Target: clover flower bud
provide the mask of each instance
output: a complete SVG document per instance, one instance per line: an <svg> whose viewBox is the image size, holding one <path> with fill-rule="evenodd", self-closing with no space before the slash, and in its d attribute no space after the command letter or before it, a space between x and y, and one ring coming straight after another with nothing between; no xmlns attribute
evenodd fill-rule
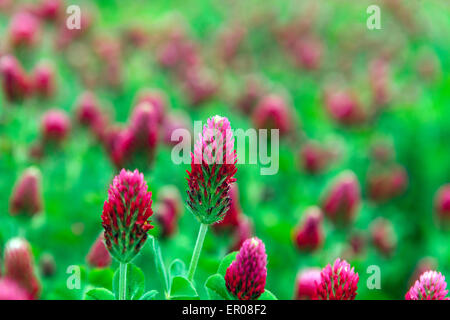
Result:
<svg viewBox="0 0 450 320"><path fill-rule="evenodd" d="M420 277L405 295L405 300L450 300L446 296L448 292L446 289L447 283L446 285L445 277L439 272L429 270L423 273Z"/></svg>
<svg viewBox="0 0 450 320"><path fill-rule="evenodd" d="M41 121L41 129L42 137L45 142L49 142L58 144L64 141L68 135L70 130L71 125L69 118L65 112L61 110L57 109L51 109L44 114Z"/></svg>
<svg viewBox="0 0 450 320"><path fill-rule="evenodd" d="M317 207L311 207L306 210L304 217L300 226L295 230L294 237L294 241L298 248L302 251L314 251L321 247L323 243L324 239L322 224L322 214L321 210Z"/></svg>
<svg viewBox="0 0 450 320"><path fill-rule="evenodd" d="M111 256L108 251L105 245L104 233L101 233L96 239L90 249L88 254L86 258L87 263L92 267L99 268L105 268L111 265Z"/></svg>
<svg viewBox="0 0 450 320"><path fill-rule="evenodd" d="M28 76L22 67L19 62L14 56L10 55L6 55L0 58L0 75L2 79L2 84L4 95L7 100L11 102L16 102L21 101L29 96L32 90L32 84Z"/></svg>
<svg viewBox="0 0 450 320"><path fill-rule="evenodd" d="M344 260L336 259L332 267L329 263L321 272L321 279L317 289L318 296L319 300L354 300L357 293L357 286L359 279L358 273L355 273L353 268Z"/></svg>
<svg viewBox="0 0 450 320"><path fill-rule="evenodd" d="M321 270L318 268L307 268L300 271L297 276L296 283L295 300L318 300L317 288L321 280Z"/></svg>
<svg viewBox="0 0 450 320"><path fill-rule="evenodd" d="M42 177L38 168L30 167L24 171L14 186L10 201L10 211L11 215L22 215L33 216L41 212L43 207L42 190Z"/></svg>

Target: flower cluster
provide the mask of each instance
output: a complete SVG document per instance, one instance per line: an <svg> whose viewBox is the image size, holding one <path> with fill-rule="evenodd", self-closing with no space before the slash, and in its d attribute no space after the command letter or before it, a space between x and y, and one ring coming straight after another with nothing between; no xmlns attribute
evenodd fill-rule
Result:
<svg viewBox="0 0 450 320"><path fill-rule="evenodd" d="M317 288L318 296L320 300L354 300L357 293L357 286L359 279L358 273L355 273L353 268L344 260L336 259L332 267L329 263L322 271L320 283Z"/></svg>
<svg viewBox="0 0 450 320"><path fill-rule="evenodd" d="M147 191L147 185L142 174L137 171L132 172L123 169L114 179L108 191L108 198L103 205L102 222L106 246L112 256L120 262L127 263L131 261L136 255L147 239L147 231L152 228L149 218L153 213L151 206L152 202L151 196L151 192Z"/></svg>
<svg viewBox="0 0 450 320"><path fill-rule="evenodd" d="M240 300L255 300L264 292L265 288L267 273L266 267L267 263L267 256L265 252L265 247L262 241L255 237L245 241L236 257L236 258L228 268L225 275L225 281L228 291L235 297Z"/></svg>
<svg viewBox="0 0 450 320"><path fill-rule="evenodd" d="M405 300L449 300L446 296L449 291L445 289L447 285L445 281L445 277L439 272L433 271L425 271L405 295Z"/></svg>

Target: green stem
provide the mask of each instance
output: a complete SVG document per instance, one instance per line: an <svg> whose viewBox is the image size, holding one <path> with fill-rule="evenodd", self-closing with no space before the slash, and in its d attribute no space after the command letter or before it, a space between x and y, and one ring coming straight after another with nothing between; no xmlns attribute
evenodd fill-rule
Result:
<svg viewBox="0 0 450 320"><path fill-rule="evenodd" d="M126 300L126 291L127 285L126 281L127 265L129 264L120 262L119 271L119 300Z"/></svg>
<svg viewBox="0 0 450 320"><path fill-rule="evenodd" d="M199 258L202 248L205 236L208 229L208 225L204 224L201 224L200 227L197 239L193 253L190 264L188 272L188 280L192 281L196 270Z"/></svg>

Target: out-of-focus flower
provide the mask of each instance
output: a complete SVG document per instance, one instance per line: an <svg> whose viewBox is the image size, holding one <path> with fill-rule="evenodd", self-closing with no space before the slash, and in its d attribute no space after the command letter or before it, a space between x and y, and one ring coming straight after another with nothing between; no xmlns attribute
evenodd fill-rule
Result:
<svg viewBox="0 0 450 320"><path fill-rule="evenodd" d="M157 218L162 228L162 235L165 237L169 237L173 235L177 230L178 224L178 219L182 213L181 197L178 190L175 186L164 186L159 192L158 197L158 201Z"/></svg>
<svg viewBox="0 0 450 320"><path fill-rule="evenodd" d="M219 35L218 40L219 38L218 45L218 53L222 60L226 63L230 63L234 59L238 52L241 45L245 39L247 32L246 28L239 24L235 24L228 27L222 30L222 31Z"/></svg>
<svg viewBox="0 0 450 320"><path fill-rule="evenodd" d="M317 268L307 268L300 271L297 276L296 280L295 291L295 300L318 300L317 288L320 283L321 279L321 269Z"/></svg>
<svg viewBox="0 0 450 320"><path fill-rule="evenodd" d="M42 0L39 4L37 10L38 15L43 19L49 21L56 21L61 15L62 14L63 2L62 0Z"/></svg>
<svg viewBox="0 0 450 320"><path fill-rule="evenodd" d="M253 110L256 106L259 101L264 94L265 90L262 83L260 79L253 76L254 77L248 77L245 81L243 92L238 97L236 102L237 108L247 115L251 114Z"/></svg>
<svg viewBox="0 0 450 320"><path fill-rule="evenodd" d="M382 254L386 256L390 256L396 248L397 244L397 240L395 232L392 223L388 220L380 217L375 220L371 223L371 231L372 241L374 245L378 250Z"/></svg>
<svg viewBox="0 0 450 320"><path fill-rule="evenodd" d="M188 171L188 198L187 203L193 213L202 224L212 224L222 220L228 211L231 205L231 200L229 192L231 186L236 180L234 176L237 170L236 166L237 158L234 148L234 140L230 124L227 118L216 115L208 120L197 140L194 147L194 151L191 155L191 172Z"/></svg>
<svg viewBox="0 0 450 320"><path fill-rule="evenodd" d="M40 22L38 18L32 13L26 10L21 11L13 15L9 27L9 36L12 46L15 47L23 46L30 47L36 44L39 38L40 34Z"/></svg>
<svg viewBox="0 0 450 320"><path fill-rule="evenodd" d="M24 289L15 281L11 279L4 277L0 279L0 300L31 300L30 296L25 289Z"/></svg>
<svg viewBox="0 0 450 320"><path fill-rule="evenodd" d="M435 212L436 212L438 220L445 225L445 226L450 225L450 184L447 184L440 187L435 196L434 201Z"/></svg>
<svg viewBox="0 0 450 320"><path fill-rule="evenodd" d="M56 265L55 260L52 254L48 253L44 253L41 257L39 261L40 270L42 275L45 277L50 277L54 275L56 270Z"/></svg>
<svg viewBox="0 0 450 320"><path fill-rule="evenodd" d="M297 65L305 69L310 70L317 70L320 66L323 49L321 41L316 37L309 36L298 39L292 49L292 54L294 58Z"/></svg>
<svg viewBox="0 0 450 320"><path fill-rule="evenodd" d="M319 300L354 300L357 293L357 286L359 279L358 273L355 273L353 268L344 260L336 259L333 265L328 264L321 272L321 279L317 289L318 296Z"/></svg>
<svg viewBox="0 0 450 320"><path fill-rule="evenodd" d="M29 244L24 238L12 238L6 243L4 255L5 273L5 277L12 279L20 285L30 296L30 298L34 299L38 298L41 286L34 272L34 264L31 249Z"/></svg>
<svg viewBox="0 0 450 320"><path fill-rule="evenodd" d="M419 260L408 282L409 286L413 286L417 279L424 273L429 270L436 270L438 266L438 263L436 259L428 256L423 258Z"/></svg>
<svg viewBox="0 0 450 320"><path fill-rule="evenodd" d="M89 32L94 21L94 18L90 10L83 10L83 14L80 15L80 28L76 28L70 29L67 26L66 20L62 19L59 23L59 29L57 33L56 41L56 45L57 49L64 50L68 48L73 42L82 37Z"/></svg>
<svg viewBox="0 0 450 320"><path fill-rule="evenodd" d="M234 228L238 226L241 213L242 215L242 209L240 205L239 198L239 192L238 188L237 183L231 185L229 192L229 196L231 200L230 206L228 211L222 220L214 224L213 225L214 229L219 230L229 228Z"/></svg>
<svg viewBox="0 0 450 320"><path fill-rule="evenodd" d="M205 102L209 100L215 95L218 90L219 84L216 77L211 70L204 67L197 66L187 68L183 73L181 78L183 83L183 85L188 97L191 105L198 106Z"/></svg>
<svg viewBox="0 0 450 320"><path fill-rule="evenodd" d="M147 231L153 227L150 223L149 219L153 212L151 207L152 201L151 196L151 192L149 192L143 175L136 170L132 172L123 169L114 179L108 191L108 199L104 202L102 217L102 223L104 230L105 243L107 248L113 257L120 262L124 263L128 263L137 255L147 238Z"/></svg>
<svg viewBox="0 0 450 320"><path fill-rule="evenodd" d="M88 254L86 258L87 263L92 267L99 268L105 268L110 266L112 260L110 255L105 245L104 240L104 236L102 232L97 238L91 247Z"/></svg>
<svg viewBox="0 0 450 320"><path fill-rule="evenodd" d="M28 76L22 67L19 62L14 56L10 55L6 55L0 58L0 74L2 78L2 84L5 98L9 101L12 102L20 101L29 96L32 90L32 85L30 80Z"/></svg>
<svg viewBox="0 0 450 320"><path fill-rule="evenodd" d="M254 125L257 129L279 129L280 136L286 135L288 133L293 129L293 121L292 123L293 116L289 106L284 98L279 95L273 94L269 94L262 98L256 107L253 112L252 118Z"/></svg>
<svg viewBox="0 0 450 320"><path fill-rule="evenodd" d="M298 248L303 251L314 251L321 247L323 243L324 239L324 235L322 225L322 214L321 210L317 207L314 206L309 208L305 211L304 216L301 223L294 232L294 241Z"/></svg>
<svg viewBox="0 0 450 320"><path fill-rule="evenodd" d="M448 292L446 289L447 284L446 283L445 278L440 272L432 271L425 271L405 295L405 300L450 300L446 296Z"/></svg>
<svg viewBox="0 0 450 320"><path fill-rule="evenodd" d="M314 141L309 141L303 145L300 151L300 164L302 169L309 173L314 174L320 173L324 171L332 159L333 157L332 153L325 147Z"/></svg>
<svg viewBox="0 0 450 320"><path fill-rule="evenodd" d="M367 115L365 111L358 100L356 94L343 90L330 89L325 91L325 105L326 109L333 120L340 124L345 125L357 125L363 123L367 119Z"/></svg>
<svg viewBox="0 0 450 320"><path fill-rule="evenodd" d="M372 92L373 99L376 106L383 106L389 102L391 95L390 91L389 76L389 65L386 59L378 58L371 61L369 68L369 79Z"/></svg>
<svg viewBox="0 0 450 320"><path fill-rule="evenodd" d="M57 109L51 109L44 114L41 121L41 131L43 140L46 142L60 143L65 140L69 133L71 127L69 118L65 111Z"/></svg>
<svg viewBox="0 0 450 320"><path fill-rule="evenodd" d="M349 242L352 256L353 255L359 255L364 253L366 248L367 239L364 233L360 231L358 231L353 233L350 237Z"/></svg>
<svg viewBox="0 0 450 320"><path fill-rule="evenodd" d="M371 172L369 172L367 181L368 185L368 191L370 199L376 202L383 202L391 199L403 193L408 185L408 177L405 169L401 165L397 165L385 170L374 170Z"/></svg>
<svg viewBox="0 0 450 320"><path fill-rule="evenodd" d="M260 239L255 237L245 241L235 259L228 268L225 275L225 281L228 291L235 297L240 300L257 300L265 290L267 271L266 267L267 263L267 257L264 244Z"/></svg>
<svg viewBox="0 0 450 320"><path fill-rule="evenodd" d="M162 126L162 138L165 144L171 146L176 145L182 143L191 143L191 135L187 136L174 133L175 130L180 129L186 130L191 133L192 129L191 123L188 115L184 113L180 112L172 112L167 115L164 120ZM172 138L172 134L174 134L173 141Z"/></svg>
<svg viewBox="0 0 450 320"><path fill-rule="evenodd" d="M35 167L30 167L24 171L16 183L12 192L10 200L10 211L11 215L20 215L33 216L41 212L43 208L42 189L42 176L40 171Z"/></svg>
<svg viewBox="0 0 450 320"><path fill-rule="evenodd" d="M138 105L142 103L146 102L154 106L157 122L158 124L162 124L166 114L166 110L168 109L168 99L166 95L163 91L156 89L143 89L138 94L137 103Z"/></svg>
<svg viewBox="0 0 450 320"><path fill-rule="evenodd" d="M108 131L108 118L103 112L97 99L94 93L89 91L86 91L78 98L75 109L76 111L76 118L79 123L84 126L88 127L98 140L102 141L105 139L106 131Z"/></svg>
<svg viewBox="0 0 450 320"><path fill-rule="evenodd" d="M361 198L360 193L360 187L356 176L352 171L346 170L337 176L330 186L326 191L322 200L322 210L328 218L334 222L339 222L350 223L355 219L358 211Z"/></svg>
<svg viewBox="0 0 450 320"><path fill-rule="evenodd" d="M33 72L33 84L34 92L41 97L45 98L49 98L53 96L55 92L56 88L55 76L53 66L48 62L45 61L38 64L35 68Z"/></svg>
<svg viewBox="0 0 450 320"><path fill-rule="evenodd" d="M421 49L419 56L417 61L416 68L421 78L428 81L432 81L440 76L442 69L440 61L438 57L434 51L430 49Z"/></svg>
<svg viewBox="0 0 450 320"><path fill-rule="evenodd" d="M370 151L370 155L372 159L380 163L386 163L394 159L395 155L395 151L391 143L387 141L383 140L379 139L381 140L376 140L371 146Z"/></svg>
<svg viewBox="0 0 450 320"><path fill-rule="evenodd" d="M246 240L251 238L254 234L253 226L252 222L248 217L241 215L239 222L232 235L233 241L230 247L229 252L238 251Z"/></svg>

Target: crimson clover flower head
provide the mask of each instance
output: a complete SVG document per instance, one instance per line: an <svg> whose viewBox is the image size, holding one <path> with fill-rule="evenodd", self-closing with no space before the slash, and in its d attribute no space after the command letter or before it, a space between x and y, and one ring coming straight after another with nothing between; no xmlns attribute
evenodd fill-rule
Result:
<svg viewBox="0 0 450 320"><path fill-rule="evenodd" d="M295 299L300 300L318 300L317 287L320 283L321 277L321 270L318 268L307 268L300 271L297 276L296 282L296 286Z"/></svg>
<svg viewBox="0 0 450 320"><path fill-rule="evenodd" d="M256 237L253 237L245 241L235 259L226 271L225 277L225 281L227 289L232 295L240 300L257 300L265 290L267 271L266 267L267 263L267 256L265 251L265 247L262 241Z"/></svg>
<svg viewBox="0 0 450 320"><path fill-rule="evenodd" d="M131 261L137 254L147 239L147 231L154 227L150 223L149 219L153 212L151 207L152 201L151 196L153 195L149 191L143 175L136 170L132 172L124 169L114 178L108 192L108 198L104 203L102 217L102 223L104 230L105 244L112 256L120 262L127 263Z"/></svg>
<svg viewBox="0 0 450 320"><path fill-rule="evenodd" d="M183 208L181 200L181 196L178 190L175 186L169 185L162 188L159 192L158 197L158 201L157 218L160 224L162 231L162 237L169 237L173 235L177 230L178 226L178 220L183 212Z"/></svg>
<svg viewBox="0 0 450 320"><path fill-rule="evenodd" d="M423 273L420 277L405 295L405 300L450 300L446 296L448 292L446 289L447 283L446 285L445 277L439 272L429 270Z"/></svg>
<svg viewBox="0 0 450 320"><path fill-rule="evenodd" d="M32 78L33 76L33 86L34 92L38 95L43 98L49 98L53 96L55 92L56 87L55 78L55 74L54 69L52 64L47 61L42 61L34 68Z"/></svg>
<svg viewBox="0 0 450 320"><path fill-rule="evenodd" d="M10 207L9 207L11 215L17 215L21 214L29 216L33 216L40 213L43 207L42 192L42 176L40 171L35 167L30 167L24 171L16 183L13 190L10 200Z"/></svg>
<svg viewBox="0 0 450 320"><path fill-rule="evenodd" d="M221 221L231 206L231 200L229 192L231 186L236 180L234 176L237 170L236 165L237 160L236 153L234 149L234 140L230 124L227 118L216 115L208 120L194 147L194 151L191 155L191 172L188 171L188 198L187 203L192 212L202 224L212 224Z"/></svg>
<svg viewBox="0 0 450 320"><path fill-rule="evenodd" d="M434 201L434 205L437 217L439 222L443 224L445 226L450 225L450 184L447 184L440 187L435 196Z"/></svg>
<svg viewBox="0 0 450 320"><path fill-rule="evenodd" d="M157 121L160 125L162 123L165 117L167 107L168 103L167 101L167 97L163 91L155 89L145 89L140 91L138 95L138 104L146 102L154 106L156 114Z"/></svg>
<svg viewBox="0 0 450 320"><path fill-rule="evenodd" d="M13 280L5 277L0 279L0 300L29 300L31 299L29 295L25 289L24 289L17 283Z"/></svg>
<svg viewBox="0 0 450 320"><path fill-rule="evenodd" d="M19 61L12 55L6 55L0 58L0 74L2 81L3 92L6 100L13 102L21 101L25 98L29 96L32 90L32 85L31 81L29 77L26 73Z"/></svg>
<svg viewBox="0 0 450 320"><path fill-rule="evenodd" d="M337 258L332 267L329 263L322 271L321 274L321 279L317 289L318 296L320 300L354 300L357 293L357 285L359 278L359 274L354 272L354 269L344 260Z"/></svg>
<svg viewBox="0 0 450 320"><path fill-rule="evenodd" d="M60 143L65 140L68 135L70 131L71 124L68 116L66 112L62 110L56 109L51 109L44 114L41 121L41 129L43 140L47 142L51 142Z"/></svg>
<svg viewBox="0 0 450 320"><path fill-rule="evenodd" d="M321 210L317 207L313 206L306 210L305 215L301 224L295 232L294 237L295 242L298 248L303 251L313 251L319 248L323 243L324 238L322 224L322 214Z"/></svg>
<svg viewBox="0 0 450 320"><path fill-rule="evenodd" d="M105 245L104 239L104 235L102 232L97 238L91 248L86 258L87 263L91 266L97 268L103 268L108 267L111 263L111 256Z"/></svg>
<svg viewBox="0 0 450 320"><path fill-rule="evenodd" d="M292 122L293 116L289 105L285 98L277 94L268 94L262 98L253 111L252 119L256 128L261 129L279 129L280 136L283 136L289 133L293 128L294 124Z"/></svg>
<svg viewBox="0 0 450 320"><path fill-rule="evenodd" d="M33 13L26 10L22 10L13 15L9 27L9 34L12 47L16 47L23 46L30 47L36 44L38 40L40 31L40 20Z"/></svg>
<svg viewBox="0 0 450 320"><path fill-rule="evenodd" d="M6 243L4 255L5 273L5 277L13 280L26 291L31 299L34 299L38 298L41 286L34 272L34 263L30 245L24 238L17 237L11 239Z"/></svg>
<svg viewBox="0 0 450 320"><path fill-rule="evenodd" d="M346 170L339 175L333 182L332 184L325 194L322 200L322 209L327 217L334 222L341 222L348 223L354 220L358 210L361 198L360 193L360 186L356 176L352 171Z"/></svg>
<svg viewBox="0 0 450 320"><path fill-rule="evenodd" d="M386 256L390 256L394 251L397 245L397 240L395 231L393 226L391 222L385 218L379 217L374 220L371 224L370 228L371 232L372 241L376 249L382 254Z"/></svg>

